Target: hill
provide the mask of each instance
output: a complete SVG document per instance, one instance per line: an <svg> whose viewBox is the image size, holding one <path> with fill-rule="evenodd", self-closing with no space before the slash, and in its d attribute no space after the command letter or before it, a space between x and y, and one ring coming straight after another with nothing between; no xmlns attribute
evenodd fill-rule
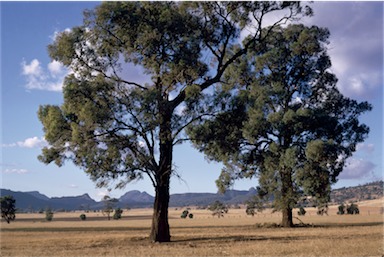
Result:
<svg viewBox="0 0 384 257"><path fill-rule="evenodd" d="M345 187L337 189L332 190L331 195L331 202L336 204L340 203L349 202L353 202L369 200L376 199L383 197L383 188L384 184L382 180L369 183L353 187Z"/></svg>
<svg viewBox="0 0 384 257"><path fill-rule="evenodd" d="M0 196L11 195L16 199L16 206L19 211L29 212L40 211L49 207L55 210L65 210L69 211L76 210L98 210L103 208L104 202L98 202L91 198L87 193L79 196L61 197L54 197L50 198L36 191L28 192L17 192L5 189L0 189ZM252 188L248 190L228 190L225 194L213 193L195 193L173 194L170 197L170 207L197 206L207 206L217 200L229 205L243 204L251 197L256 194L256 190ZM345 203L383 198L383 181L377 181L353 187L345 187L332 190L331 197L331 204ZM139 208L152 207L154 201L154 197L145 192L134 190L126 193L119 198L116 207L127 208Z"/></svg>

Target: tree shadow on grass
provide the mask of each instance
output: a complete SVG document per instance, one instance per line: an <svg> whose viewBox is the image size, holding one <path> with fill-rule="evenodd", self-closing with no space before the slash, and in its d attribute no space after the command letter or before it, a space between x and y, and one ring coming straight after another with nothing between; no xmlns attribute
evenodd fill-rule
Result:
<svg viewBox="0 0 384 257"><path fill-rule="evenodd" d="M321 238L329 239L329 235L309 235L304 233L303 235L275 235L271 236L253 235L227 235L211 237L210 236L200 237L179 237L175 236L170 243L180 243L205 242L219 242L224 243L239 242L262 241L270 240L271 241L278 241L282 243L288 243L293 241L306 240L318 240ZM300 228L305 230L307 228L324 228L349 227L364 226L368 227L373 226L383 226L384 222L366 222L362 223L347 223L339 224L335 223L321 224L312 225L314 224L298 224L291 228L284 228L274 223L262 224L258 224L254 226L256 233L258 229L277 230L294 229ZM349 239L354 235L338 235L337 240Z"/></svg>

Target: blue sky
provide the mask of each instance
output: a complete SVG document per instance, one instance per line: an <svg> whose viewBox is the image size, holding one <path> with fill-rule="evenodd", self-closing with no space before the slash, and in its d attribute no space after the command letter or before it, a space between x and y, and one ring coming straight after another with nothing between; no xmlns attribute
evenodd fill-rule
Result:
<svg viewBox="0 0 384 257"><path fill-rule="evenodd" d="M94 8L98 3L93 2L0 2L1 18L1 155L0 163L1 175L1 188L19 191L28 191L37 190L50 197L88 194L98 201L107 191L97 188L82 170L69 163L60 168L53 164L46 165L38 161L37 157L45 143L42 127L37 117L37 111L40 104L62 104L61 83L67 71L58 63L50 60L47 51L47 45L51 43L56 33L82 24L82 10ZM367 140L358 146L357 152L349 159L348 164L334 187L351 186L382 179L383 113L383 2L316 2L312 5L316 16L303 20L307 24L328 27L331 33L329 51L333 65L331 70L339 77L338 88L347 96L360 101L366 100L373 104L373 111L363 116L360 120L369 126L371 131ZM194 192L217 192L215 182L221 170L221 165L217 163L208 163L202 154L185 144L174 148L174 162L182 179L173 178L171 184L171 193ZM126 191L135 189L155 194L148 179L130 184L123 190L113 190L110 195L117 198ZM245 190L257 185L256 179L235 182L234 189Z"/></svg>

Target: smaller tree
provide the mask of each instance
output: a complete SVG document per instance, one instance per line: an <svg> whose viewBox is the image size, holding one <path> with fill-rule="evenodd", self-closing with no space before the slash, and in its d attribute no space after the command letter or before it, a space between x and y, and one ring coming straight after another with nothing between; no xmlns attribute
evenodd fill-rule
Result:
<svg viewBox="0 0 384 257"><path fill-rule="evenodd" d="M346 205L342 204L338 206L338 210L337 214L340 215L344 215L345 213L345 206Z"/></svg>
<svg viewBox="0 0 384 257"><path fill-rule="evenodd" d="M247 204L246 209L246 214L249 215L253 216L255 215L255 211L256 207L255 202L251 201L247 201L246 206Z"/></svg>
<svg viewBox="0 0 384 257"><path fill-rule="evenodd" d="M53 219L54 214L52 210L50 209L52 208L47 208L45 212L45 217L46 221L52 221Z"/></svg>
<svg viewBox="0 0 384 257"><path fill-rule="evenodd" d="M184 210L181 215L181 219L182 218L184 219L188 216L189 212L188 210Z"/></svg>
<svg viewBox="0 0 384 257"><path fill-rule="evenodd" d="M219 218L224 216L224 214L228 213L228 207L219 201L217 199L211 206L210 204L209 210L212 211L212 215L214 216L217 215L218 217Z"/></svg>
<svg viewBox="0 0 384 257"><path fill-rule="evenodd" d="M117 220L120 219L121 219L123 211L121 208L117 208L115 211L114 216L113 214L113 219Z"/></svg>
<svg viewBox="0 0 384 257"><path fill-rule="evenodd" d="M108 220L110 220L111 213L115 210L114 209L115 204L118 200L107 195L105 195L103 199L104 207L104 209L102 211L103 215L107 215Z"/></svg>
<svg viewBox="0 0 384 257"><path fill-rule="evenodd" d="M247 201L246 202L246 214L254 216L255 215L257 211L261 212L264 210L268 203L268 199L266 199L262 198L262 192L260 191L259 190L258 194L252 197Z"/></svg>
<svg viewBox="0 0 384 257"><path fill-rule="evenodd" d="M84 221L86 220L86 215L85 214L81 214L80 217L81 220Z"/></svg>
<svg viewBox="0 0 384 257"><path fill-rule="evenodd" d="M14 196L3 196L5 197L0 197L1 207L1 216L9 225L10 221L14 221L16 216L15 214L16 210L15 204L16 200L12 197Z"/></svg>
<svg viewBox="0 0 384 257"><path fill-rule="evenodd" d="M352 204L348 206L347 209L347 214L353 214L351 215L358 214L359 214L359 209L357 205L353 203L350 203Z"/></svg>

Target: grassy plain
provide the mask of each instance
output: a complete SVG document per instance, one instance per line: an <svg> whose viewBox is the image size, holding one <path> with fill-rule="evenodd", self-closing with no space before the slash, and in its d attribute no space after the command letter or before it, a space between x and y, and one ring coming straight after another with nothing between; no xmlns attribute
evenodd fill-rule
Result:
<svg viewBox="0 0 384 257"><path fill-rule="evenodd" d="M170 243L154 244L147 241L150 230L152 209L141 209L125 211L122 220L108 220L100 213L87 213L87 221L81 221L79 217L80 213L56 213L52 222L44 222L44 214L18 214L16 221L10 224L1 223L1 256L383 256L383 199L359 203L360 215L336 215L337 206L330 207L329 216L316 216L314 207L308 209L305 217L299 217L302 222L312 226L289 228L279 228L270 225L280 222L281 217L279 213L262 212L252 217L245 215L245 209L230 209L229 213L223 218L212 217L211 213L206 210L190 210L194 215L194 219L181 219L180 215L183 209L176 210L172 207L169 213L172 238ZM299 220L295 219L295 223L300 224Z"/></svg>

